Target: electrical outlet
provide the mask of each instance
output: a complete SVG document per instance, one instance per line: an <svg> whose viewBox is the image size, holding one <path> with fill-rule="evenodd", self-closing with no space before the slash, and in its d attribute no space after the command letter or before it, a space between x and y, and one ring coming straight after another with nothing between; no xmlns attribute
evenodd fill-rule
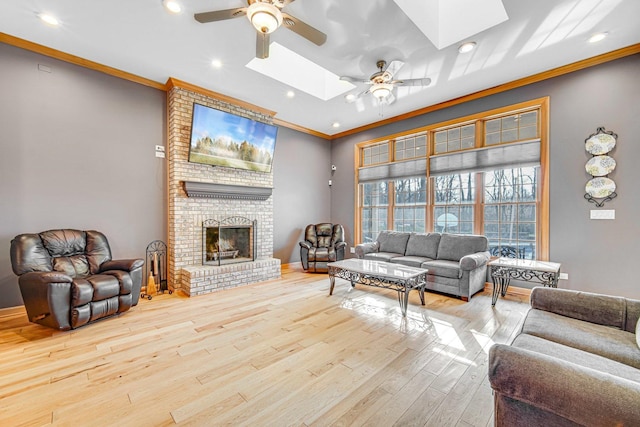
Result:
<svg viewBox="0 0 640 427"><path fill-rule="evenodd" d="M568 280L568 273L560 273L559 275L559 279L562 280Z"/></svg>
<svg viewBox="0 0 640 427"><path fill-rule="evenodd" d="M350 247L350 252L351 254L355 254L355 247Z"/></svg>

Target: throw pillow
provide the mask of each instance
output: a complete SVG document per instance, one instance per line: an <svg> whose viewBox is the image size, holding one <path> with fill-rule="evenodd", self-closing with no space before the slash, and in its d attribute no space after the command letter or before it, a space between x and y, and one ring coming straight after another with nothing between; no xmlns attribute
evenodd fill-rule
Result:
<svg viewBox="0 0 640 427"><path fill-rule="evenodd" d="M636 332L635 330L636 336L636 341L639 348L640 346L640 319L639 319L636 326Z"/></svg>

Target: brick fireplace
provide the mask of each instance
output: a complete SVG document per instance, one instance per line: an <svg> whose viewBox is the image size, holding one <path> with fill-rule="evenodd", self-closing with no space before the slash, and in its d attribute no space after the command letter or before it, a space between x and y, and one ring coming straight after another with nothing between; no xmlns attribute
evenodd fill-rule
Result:
<svg viewBox="0 0 640 427"><path fill-rule="evenodd" d="M175 289L179 289L189 296L194 296L280 277L280 260L273 258L273 203L271 195L273 184L273 174L189 163L188 159L191 118L194 102L262 122L272 123L272 114L257 107L234 105L223 96L171 79L167 84L170 88L168 95L168 193L169 215L168 248L168 283ZM215 257L217 262L206 262L207 236L203 226L220 223L225 228L238 218L252 224L251 253L243 253L243 262L235 262L233 256L235 249L226 251L220 249Z"/></svg>

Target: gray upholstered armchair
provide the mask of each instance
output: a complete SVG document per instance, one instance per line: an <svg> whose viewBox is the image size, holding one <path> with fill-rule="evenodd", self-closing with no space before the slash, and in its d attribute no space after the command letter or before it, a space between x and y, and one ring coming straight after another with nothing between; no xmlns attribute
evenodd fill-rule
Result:
<svg viewBox="0 0 640 427"><path fill-rule="evenodd" d="M19 276L19 284L29 321L60 330L74 329L96 320L126 311L138 303L142 279L142 267L144 263L143 259L112 260L110 248L106 237L98 231L84 231L69 229L51 230L36 234L20 234L11 241L11 260L14 273Z"/></svg>
<svg viewBox="0 0 640 427"><path fill-rule="evenodd" d="M305 230L305 240L300 243L300 255L303 268L307 271L312 272L328 272L327 263L345 259L345 253L346 243L344 240L344 230L341 224L320 223L308 225Z"/></svg>

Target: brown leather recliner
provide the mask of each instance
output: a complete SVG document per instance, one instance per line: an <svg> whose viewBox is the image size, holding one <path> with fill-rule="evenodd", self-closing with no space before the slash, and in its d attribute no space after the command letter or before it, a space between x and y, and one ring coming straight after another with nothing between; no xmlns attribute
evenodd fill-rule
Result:
<svg viewBox="0 0 640 427"><path fill-rule="evenodd" d="M11 259L13 272L19 276L19 284L29 321L60 330L74 329L96 320L126 311L138 303L142 279L142 267L144 263L143 259L111 260L111 251L106 237L98 231L83 231L70 229L48 230L37 234L20 234L11 241Z"/></svg>
<svg viewBox="0 0 640 427"><path fill-rule="evenodd" d="M308 225L305 230L305 241L299 242L300 246L300 255L303 268L307 271L312 272L328 272L327 263L336 261L343 260L345 256L345 251L347 243L344 240L344 230L341 224L320 223Z"/></svg>

